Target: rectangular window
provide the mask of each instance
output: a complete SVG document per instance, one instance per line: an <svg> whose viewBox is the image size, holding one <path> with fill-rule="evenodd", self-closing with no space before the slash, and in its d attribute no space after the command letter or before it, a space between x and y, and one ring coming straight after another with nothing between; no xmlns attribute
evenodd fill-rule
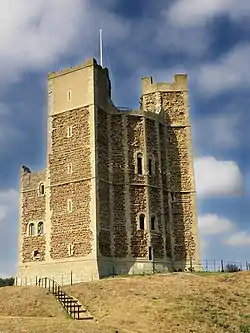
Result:
<svg viewBox="0 0 250 333"><path fill-rule="evenodd" d="M69 163L68 166L68 173L69 175L72 174L72 163Z"/></svg>
<svg viewBox="0 0 250 333"><path fill-rule="evenodd" d="M72 92L73 91L69 90L68 89L67 96L68 101L71 101L72 96Z"/></svg>
<svg viewBox="0 0 250 333"><path fill-rule="evenodd" d="M149 247L149 259L151 262L152 258L152 247Z"/></svg>
<svg viewBox="0 0 250 333"><path fill-rule="evenodd" d="M148 168L149 176L152 176L153 171L152 170L152 159L149 159L148 162Z"/></svg>
<svg viewBox="0 0 250 333"><path fill-rule="evenodd" d="M152 216L151 219L151 230L153 230L154 232L155 228L155 216Z"/></svg>
<svg viewBox="0 0 250 333"><path fill-rule="evenodd" d="M69 198L67 204L68 212L72 212L72 200L70 199Z"/></svg>
<svg viewBox="0 0 250 333"><path fill-rule="evenodd" d="M142 175L142 154L138 153L140 154L137 154L137 173L140 175Z"/></svg>
<svg viewBox="0 0 250 333"><path fill-rule="evenodd" d="M144 214L140 214L139 219L139 224L140 230L144 230L145 226L145 215Z"/></svg>
<svg viewBox="0 0 250 333"><path fill-rule="evenodd" d="M68 139L70 137L72 137L73 131L73 130L72 126L68 126L67 131L67 135Z"/></svg>
<svg viewBox="0 0 250 333"><path fill-rule="evenodd" d="M68 248L68 252L69 256L73 256L74 252L74 245L73 244L69 244Z"/></svg>

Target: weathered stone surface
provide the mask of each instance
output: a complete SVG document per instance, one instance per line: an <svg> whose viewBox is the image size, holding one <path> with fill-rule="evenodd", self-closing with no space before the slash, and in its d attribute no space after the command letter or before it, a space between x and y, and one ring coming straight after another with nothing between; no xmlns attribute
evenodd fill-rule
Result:
<svg viewBox="0 0 250 333"><path fill-rule="evenodd" d="M185 105L185 100L184 100L187 96L187 92L165 92L161 94L162 100L162 105L166 115L166 121L167 125L170 124L187 125L188 123L188 118L187 105Z"/></svg>
<svg viewBox="0 0 250 333"><path fill-rule="evenodd" d="M112 187L113 211L113 235L114 253L114 257L119 258L125 258L128 253L128 240L126 224L125 197L125 174L126 170L125 153L125 149L126 141L124 125L124 115L112 115L111 118L111 131L110 135L111 139L111 159L112 181L113 186Z"/></svg>
<svg viewBox="0 0 250 333"><path fill-rule="evenodd" d="M194 220L193 207L192 198L190 194L179 193L176 197L175 202L172 202L173 225L173 229L175 240L175 260L184 260L188 258L194 259L195 255L195 248L196 246L194 236L192 230L195 221Z"/></svg>
<svg viewBox="0 0 250 333"><path fill-rule="evenodd" d="M109 181L109 141L108 122L110 121L108 115L104 110L98 109L97 114L97 128L96 126L97 134L97 151L98 161L97 165L98 169L98 177L103 180L108 181Z"/></svg>
<svg viewBox="0 0 250 333"><path fill-rule="evenodd" d="M157 135L158 131L158 124L159 123L154 120L150 119L146 119L145 121L146 137L147 159L146 164L148 169L148 160L151 159L152 161L152 175L147 174L149 175L149 176L148 180L150 185L156 186L160 186L160 176L161 172L159 162L159 157L158 153L159 149L159 144ZM149 170L147 170L148 174Z"/></svg>
<svg viewBox="0 0 250 333"><path fill-rule="evenodd" d="M110 230L101 229L101 231L99 233L99 246L100 254L105 257L110 257L111 255L111 249L110 238L111 240Z"/></svg>
<svg viewBox="0 0 250 333"><path fill-rule="evenodd" d="M137 171L137 153L141 153L143 160L143 164L145 163L145 159L144 148L145 147L144 132L143 118L138 116L127 116L127 131L128 153L128 162L129 178L130 182L141 184L145 184L146 180L145 176L146 170L144 170L144 165L143 166L143 174L138 176Z"/></svg>
<svg viewBox="0 0 250 333"><path fill-rule="evenodd" d="M44 261L45 259L45 246L46 248L45 236L24 236L23 249L23 263L26 263L34 261ZM34 257L34 251L38 251L38 255L35 259Z"/></svg>
<svg viewBox="0 0 250 333"><path fill-rule="evenodd" d="M35 225L35 236L37 233L37 222L45 220L45 195L39 195L39 184L45 182L45 170L40 172L23 174L21 176L21 192L22 190L21 214L22 223L20 233L21 231L21 237L23 237L24 241L22 245L22 262L34 261L32 256L33 250L37 250L41 253L39 261L44 261L44 252L45 242L44 237L40 236L37 237L28 235L28 224L32 221Z"/></svg>
<svg viewBox="0 0 250 333"><path fill-rule="evenodd" d="M50 179L51 185L67 182L75 181L81 179L91 178L90 143L90 126L89 124L90 116L88 108L84 108L61 113L53 116L52 127L53 125L52 138L52 152L49 156ZM72 126L72 136L68 138L67 135L67 130L69 126ZM68 164L72 162L72 173L68 175Z"/></svg>
<svg viewBox="0 0 250 333"><path fill-rule="evenodd" d="M131 240L131 252L134 257L147 257L148 253L148 232L145 225L145 230L139 230L138 219L138 213L144 213L147 217L146 211L147 213L147 201L146 188L142 186L130 186L131 210L131 215L130 213L132 231ZM146 219L145 222L146 225Z"/></svg>
<svg viewBox="0 0 250 333"><path fill-rule="evenodd" d="M112 169L113 183L116 184L124 184L125 180L125 167L124 144L124 138L123 119L122 115L114 115L112 116L111 117L111 146L112 156L111 163Z"/></svg>
<svg viewBox="0 0 250 333"><path fill-rule="evenodd" d="M51 220L51 257L54 259L60 259L70 257L68 249L69 244L73 244L74 248L73 256L76 257L85 256L92 252L91 242L94 236L91 230L90 201L91 181L78 181L80 182L71 183L59 186L51 187L51 209L52 213ZM67 199L72 199L72 212L68 212L67 207Z"/></svg>

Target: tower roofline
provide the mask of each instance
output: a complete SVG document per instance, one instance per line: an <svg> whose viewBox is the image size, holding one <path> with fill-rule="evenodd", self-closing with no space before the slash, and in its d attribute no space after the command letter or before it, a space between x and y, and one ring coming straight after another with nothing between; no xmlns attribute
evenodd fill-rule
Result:
<svg viewBox="0 0 250 333"><path fill-rule="evenodd" d="M67 68L54 72L52 72L48 73L48 79L52 79L63 75L68 74L72 72L80 70L87 67L94 67L99 70L105 75L108 76L108 69L106 68L101 67L97 62L95 58L91 58L85 61L85 62L75 66Z"/></svg>
<svg viewBox="0 0 250 333"><path fill-rule="evenodd" d="M188 89L188 79L187 74L174 74L174 79L172 83L164 82L154 83L153 77L142 77L142 95L155 92L158 91L187 91Z"/></svg>

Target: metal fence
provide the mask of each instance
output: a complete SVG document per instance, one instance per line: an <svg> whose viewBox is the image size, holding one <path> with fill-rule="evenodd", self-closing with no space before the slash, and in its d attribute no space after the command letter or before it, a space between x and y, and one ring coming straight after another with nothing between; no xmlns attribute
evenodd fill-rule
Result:
<svg viewBox="0 0 250 333"><path fill-rule="evenodd" d="M204 271L211 272L224 272L229 271L233 269L237 269L241 271L246 271L250 270L250 262L246 261L245 262L237 261L214 260L205 260L203 261L202 262L202 267Z"/></svg>
<svg viewBox="0 0 250 333"><path fill-rule="evenodd" d="M230 261L210 259L211 260L203 260L199 265L190 261L188 264L184 262L180 266L186 266L185 271L190 272L197 271L197 266L199 266L203 272L221 272L246 271L250 271L250 262L236 261ZM128 271L125 267L124 269L119 268L117 272L114 264L112 273L105 277L115 277L133 275L140 275L163 274L171 273L168 267L161 264L152 262L151 268L142 268L138 270L133 267ZM65 285L70 285L83 282L96 280L97 278L94 272L93 274L89 274L86 280L86 275L82 274L75 274L73 270L62 274L57 274L53 276L47 276L54 280L62 286ZM39 278L38 276L31 278L25 278L15 277L15 285L24 286L36 285ZM177 269L174 271L182 271L181 269Z"/></svg>

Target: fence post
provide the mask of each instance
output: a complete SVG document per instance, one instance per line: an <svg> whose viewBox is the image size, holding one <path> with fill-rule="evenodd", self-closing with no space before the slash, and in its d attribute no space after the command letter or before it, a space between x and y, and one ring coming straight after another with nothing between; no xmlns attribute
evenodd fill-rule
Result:
<svg viewBox="0 0 250 333"><path fill-rule="evenodd" d="M214 273L216 270L216 260L214 260Z"/></svg>
<svg viewBox="0 0 250 333"><path fill-rule="evenodd" d="M191 272L193 272L193 266L192 259L190 259L190 264Z"/></svg>
<svg viewBox="0 0 250 333"><path fill-rule="evenodd" d="M73 273L71 269L70 276L71 286L73 283Z"/></svg>
<svg viewBox="0 0 250 333"><path fill-rule="evenodd" d="M224 263L222 259L221 262L221 272L224 272Z"/></svg>
<svg viewBox="0 0 250 333"><path fill-rule="evenodd" d="M248 262L246 260L246 270L248 270Z"/></svg>

